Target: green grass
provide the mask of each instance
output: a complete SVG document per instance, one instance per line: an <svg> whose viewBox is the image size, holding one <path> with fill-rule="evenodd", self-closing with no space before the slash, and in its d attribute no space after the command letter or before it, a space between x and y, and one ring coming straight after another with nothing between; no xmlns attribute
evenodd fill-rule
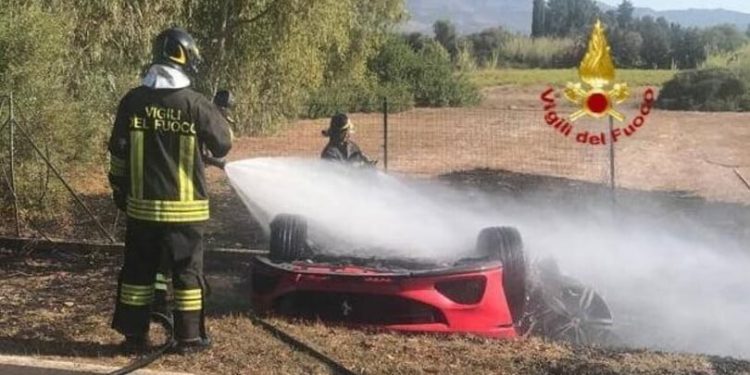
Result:
<svg viewBox="0 0 750 375"><path fill-rule="evenodd" d="M530 85L545 84L559 86L564 85L568 82L575 82L579 81L577 69L490 69L486 70L478 70L474 72L468 73L470 80L475 84L481 88L495 86L515 84L518 85ZM673 70L648 70L622 69L617 71L616 82L626 82L630 87L643 86L660 86L665 82L671 79L678 72Z"/></svg>

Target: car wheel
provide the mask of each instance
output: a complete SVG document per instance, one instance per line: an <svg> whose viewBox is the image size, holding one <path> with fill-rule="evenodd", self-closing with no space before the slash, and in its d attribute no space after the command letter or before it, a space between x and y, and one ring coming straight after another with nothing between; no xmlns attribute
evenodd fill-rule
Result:
<svg viewBox="0 0 750 375"><path fill-rule="evenodd" d="M582 284L576 280L559 274L542 271L539 283L530 296L529 316L531 321L529 328L530 334L535 334L555 340L564 341L579 345L592 345L607 346L616 343L617 339L612 331L613 319L611 311L603 298L595 290Z"/></svg>
<svg viewBox="0 0 750 375"><path fill-rule="evenodd" d="M503 265L503 288L513 321L517 324L523 317L526 300L526 262L523 250L523 244L520 233L516 228L508 227L490 227L482 230L479 234L476 249L479 255L494 260L499 260Z"/></svg>
<svg viewBox="0 0 750 375"><path fill-rule="evenodd" d="M269 258L274 262L289 262L301 259L306 255L307 229L307 222L304 217L286 214L281 214L276 216L270 225L271 233L269 253Z"/></svg>

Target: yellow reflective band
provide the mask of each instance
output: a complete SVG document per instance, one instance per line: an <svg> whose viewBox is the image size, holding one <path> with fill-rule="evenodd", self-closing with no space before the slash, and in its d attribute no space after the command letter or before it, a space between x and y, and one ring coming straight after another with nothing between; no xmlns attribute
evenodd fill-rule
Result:
<svg viewBox="0 0 750 375"><path fill-rule="evenodd" d="M122 159L110 154L110 174L114 176L119 176L117 177L125 176L127 173L126 166L126 162Z"/></svg>
<svg viewBox="0 0 750 375"><path fill-rule="evenodd" d="M122 283L120 291L120 302L126 305L137 306L145 306L152 303L154 295L154 285L137 285Z"/></svg>
<svg viewBox="0 0 750 375"><path fill-rule="evenodd" d="M161 211L168 211L181 212L194 211L209 210L209 204L208 200L191 201L187 202L183 201L170 201L148 200L132 198L128 198L128 205L140 210Z"/></svg>
<svg viewBox="0 0 750 375"><path fill-rule="evenodd" d="M184 298L191 297L199 297L203 294L201 289L190 289L188 290L176 290L174 291L175 297L186 297Z"/></svg>
<svg viewBox="0 0 750 375"><path fill-rule="evenodd" d="M138 292L122 290L120 295L125 295L139 297L147 297L153 294L153 285L149 291L138 291Z"/></svg>
<svg viewBox="0 0 750 375"><path fill-rule="evenodd" d="M192 222L205 221L210 218L208 211L189 213L178 213L156 212L138 210L130 207L128 207L127 212L129 217L145 221L164 222L178 223L181 222Z"/></svg>
<svg viewBox="0 0 750 375"><path fill-rule="evenodd" d="M166 278L163 274L159 273L157 273L156 276L156 281L158 282L162 282L166 283L171 281L170 279Z"/></svg>
<svg viewBox="0 0 750 375"><path fill-rule="evenodd" d="M111 164L123 167L126 165L126 161L125 160L120 158L113 154L110 154L110 160Z"/></svg>
<svg viewBox="0 0 750 375"><path fill-rule="evenodd" d="M179 311L197 311L202 309L202 289L191 289L187 290L174 290L174 298L175 308Z"/></svg>
<svg viewBox="0 0 750 375"><path fill-rule="evenodd" d="M148 200L129 198L127 209L128 216L142 220L162 222L187 222L204 221L209 219L209 202L205 200L187 202L173 201L166 201Z"/></svg>
<svg viewBox="0 0 750 375"><path fill-rule="evenodd" d="M151 285L136 285L123 283L121 286L122 291L123 290L140 291L149 291L153 288L152 287Z"/></svg>
<svg viewBox="0 0 750 375"><path fill-rule="evenodd" d="M168 288L166 283L161 282L157 282L154 284L154 288L157 290L166 291Z"/></svg>
<svg viewBox="0 0 750 375"><path fill-rule="evenodd" d="M199 299L198 301L184 302L180 302L176 301L175 306L176 310L181 311L192 311L201 310L202 308L202 303Z"/></svg>
<svg viewBox="0 0 750 375"><path fill-rule="evenodd" d="M147 306L153 303L155 299L151 298L143 300L128 298L124 296L122 296L121 298L120 296L120 301L123 305L138 306Z"/></svg>
<svg viewBox="0 0 750 375"><path fill-rule="evenodd" d="M199 295L197 296L183 297L179 296L175 296L175 300L184 301L191 301L200 300L203 298Z"/></svg>
<svg viewBox="0 0 750 375"><path fill-rule="evenodd" d="M153 301L154 296L153 293L146 295L132 295L125 293L121 293L120 298L120 302L124 304L135 306L143 306L151 304Z"/></svg>
<svg viewBox="0 0 750 375"><path fill-rule="evenodd" d="M131 176L130 174L131 186L131 196L138 198L143 198L143 162L144 140L144 134L140 131L130 131L130 168Z"/></svg>
<svg viewBox="0 0 750 375"><path fill-rule="evenodd" d="M178 174L180 197L180 201L186 202L194 200L194 183L193 179L195 147L195 136L180 136L180 150Z"/></svg>

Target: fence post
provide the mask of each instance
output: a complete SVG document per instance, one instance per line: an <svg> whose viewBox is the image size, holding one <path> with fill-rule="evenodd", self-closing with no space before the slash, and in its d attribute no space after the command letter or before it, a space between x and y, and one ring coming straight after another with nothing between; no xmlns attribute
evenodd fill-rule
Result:
<svg viewBox="0 0 750 375"><path fill-rule="evenodd" d="M389 110L388 109L388 100L386 96L383 99L383 156L384 158L383 163L384 171L388 172L388 114Z"/></svg>
<svg viewBox="0 0 750 375"><path fill-rule="evenodd" d="M10 185L13 201L16 230L16 236L20 237L21 234L20 225L18 203L18 199L16 187L15 170L15 146L14 142L15 134L15 122L14 103L13 92L11 91L9 95L9 145L10 179Z"/></svg>

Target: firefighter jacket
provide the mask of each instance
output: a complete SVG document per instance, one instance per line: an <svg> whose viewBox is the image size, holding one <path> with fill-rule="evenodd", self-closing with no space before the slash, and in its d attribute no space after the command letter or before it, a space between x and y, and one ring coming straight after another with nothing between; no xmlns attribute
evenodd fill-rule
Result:
<svg viewBox="0 0 750 375"><path fill-rule="evenodd" d="M370 164L371 160L364 154L356 143L350 140L340 142L330 141L325 147L321 154L322 159L339 161L352 163L353 164Z"/></svg>
<svg viewBox="0 0 750 375"><path fill-rule="evenodd" d="M231 131L224 117L214 104L197 92L188 87L173 89L156 89L146 86L141 86L132 90L121 100L109 144L111 163L109 178L113 189L113 194L121 209L125 209L129 217L145 221L165 223L189 223L209 220L209 203L201 151L204 147L210 151L214 157L223 158L231 149Z"/></svg>

